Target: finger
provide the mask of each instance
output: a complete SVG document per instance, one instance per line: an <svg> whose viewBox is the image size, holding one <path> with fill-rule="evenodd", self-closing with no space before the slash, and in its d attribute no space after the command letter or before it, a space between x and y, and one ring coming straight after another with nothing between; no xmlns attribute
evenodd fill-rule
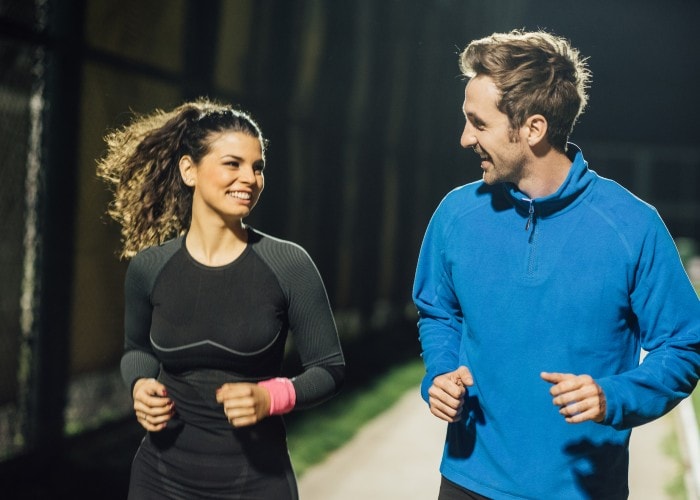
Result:
<svg viewBox="0 0 700 500"><path fill-rule="evenodd" d="M461 420L461 408L456 413L451 409L447 412L443 411L438 407L431 405L430 410L432 414L444 421L451 423Z"/></svg>
<svg viewBox="0 0 700 500"><path fill-rule="evenodd" d="M587 421L595 420L598 414L596 410L592 409L588 409L588 410L568 416L565 416L565 421L568 423L581 423Z"/></svg>
<svg viewBox="0 0 700 500"><path fill-rule="evenodd" d="M576 375L569 373L547 372L541 372L540 377L544 380L553 384L557 384L561 382L575 377Z"/></svg>
<svg viewBox="0 0 700 500"><path fill-rule="evenodd" d="M255 411L253 407L244 407L242 408L228 408L224 411L226 415L229 420L237 418L246 417L253 415L255 415Z"/></svg>
<svg viewBox="0 0 700 500"><path fill-rule="evenodd" d="M553 396L564 395L568 393L575 393L577 399L583 399L597 392L597 385L589 375L581 375L568 378L557 384L550 389L550 392Z"/></svg>
<svg viewBox="0 0 700 500"><path fill-rule="evenodd" d="M157 431L161 430L166 427L167 423L170 419L170 416L164 417L152 417L146 413L140 412L136 412L137 421L139 422L142 427L148 431Z"/></svg>
<svg viewBox="0 0 700 500"><path fill-rule="evenodd" d="M462 405L463 401L462 397L464 393L463 391L456 397L454 397L449 393L445 391L441 388L436 386L431 386L428 391L429 398L432 400L438 401L447 406L456 409Z"/></svg>
<svg viewBox="0 0 700 500"><path fill-rule="evenodd" d="M433 384L429 390L429 391L434 390L441 392L454 399L459 399L464 395L466 391L465 387L461 384L461 378L449 376L442 376L434 378ZM458 385L457 380L460 380Z"/></svg>
<svg viewBox="0 0 700 500"><path fill-rule="evenodd" d="M234 418L229 420L232 426L237 427L244 427L252 425L257 423L257 419L254 415L252 416L246 416Z"/></svg>
<svg viewBox="0 0 700 500"><path fill-rule="evenodd" d="M216 390L216 398L217 402L222 403L225 399L249 396L253 394L253 384L247 383L226 383Z"/></svg>
<svg viewBox="0 0 700 500"><path fill-rule="evenodd" d="M458 378L464 386L473 386L473 377L469 369L465 366L460 366L456 372Z"/></svg>
<svg viewBox="0 0 700 500"><path fill-rule="evenodd" d="M174 410L175 405L173 401L168 400L167 402L163 401L156 401L157 405L150 405L143 401L134 401L134 410L146 413L152 416L162 415L170 413Z"/></svg>
<svg viewBox="0 0 700 500"><path fill-rule="evenodd" d="M143 414L143 419L148 423L152 425L159 425L166 422L170 420L172 415L171 414L161 415L156 416L147 414Z"/></svg>
<svg viewBox="0 0 700 500"><path fill-rule="evenodd" d="M145 395L152 396L159 396L163 397L167 396L167 390L165 386L161 383L156 380L151 378L152 379L142 379L136 382L134 386L134 393L140 392Z"/></svg>
<svg viewBox="0 0 700 500"><path fill-rule="evenodd" d="M134 392L134 401L141 401L150 406L161 406L171 401L171 399L166 395L167 391L150 391L146 388L142 387Z"/></svg>
<svg viewBox="0 0 700 500"><path fill-rule="evenodd" d="M461 410L461 405L455 406L447 405L440 401L430 397L429 401L430 407L444 414L449 417L454 417L458 415Z"/></svg>
<svg viewBox="0 0 700 500"><path fill-rule="evenodd" d="M460 415L462 410L462 406L461 402L455 405L449 405L437 399L433 398L429 398L430 408L443 415L448 418L456 418Z"/></svg>
<svg viewBox="0 0 700 500"><path fill-rule="evenodd" d="M559 412L562 415L566 417L571 417L586 412L590 407L589 402L585 401L580 401L576 402L572 402L568 404L561 405Z"/></svg>
<svg viewBox="0 0 700 500"><path fill-rule="evenodd" d="M559 406L563 406L578 402L589 400L598 400L600 393L598 386L595 384L591 384L572 390L568 390L567 392L563 392L553 398L553 404ZM566 388L562 389L566 391Z"/></svg>
<svg viewBox="0 0 700 500"><path fill-rule="evenodd" d="M143 408L155 412L161 412L167 411L174 405L173 401L167 398L142 398L142 399L135 401L135 405L138 404Z"/></svg>
<svg viewBox="0 0 700 500"><path fill-rule="evenodd" d="M226 398L223 403L224 405L224 410L226 411L240 408L241 409L255 409L255 399L251 397L235 397L233 398Z"/></svg>

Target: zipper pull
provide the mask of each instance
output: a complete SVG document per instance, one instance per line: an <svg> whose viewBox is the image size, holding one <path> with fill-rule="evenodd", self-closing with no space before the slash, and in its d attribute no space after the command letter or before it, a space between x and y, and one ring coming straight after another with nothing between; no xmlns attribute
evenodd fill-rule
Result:
<svg viewBox="0 0 700 500"><path fill-rule="evenodd" d="M534 205L533 200L527 200L530 204L529 206L528 217L525 228L526 232L530 227L533 222L534 216Z"/></svg>

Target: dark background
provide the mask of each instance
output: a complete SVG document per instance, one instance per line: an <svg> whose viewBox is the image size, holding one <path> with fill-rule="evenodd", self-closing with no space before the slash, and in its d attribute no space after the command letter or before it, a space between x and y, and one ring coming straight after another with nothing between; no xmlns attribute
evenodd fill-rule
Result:
<svg viewBox="0 0 700 500"><path fill-rule="evenodd" d="M20 490L7 498L55 498L60 492L71 498L123 498L130 460L141 434L130 414L130 400L117 374L122 345L122 285L126 262L117 260L118 228L103 216L110 196L95 176L95 162L104 152L103 134L127 121L131 113L171 108L188 99L204 95L241 106L257 118L270 141L266 190L249 223L265 232L297 242L309 250L324 278L347 355L349 392L380 376L387 367L419 355L410 291L419 244L431 213L448 190L481 176L475 154L459 149L464 82L458 73L458 54L472 39L515 28L546 29L569 38L588 60L593 76L589 106L572 134L595 171L618 181L658 208L673 236L685 245L700 240L700 173L698 65L700 2L693 0L491 0L292 0L0 0L0 314L0 484ZM296 366L291 350L288 370Z"/></svg>

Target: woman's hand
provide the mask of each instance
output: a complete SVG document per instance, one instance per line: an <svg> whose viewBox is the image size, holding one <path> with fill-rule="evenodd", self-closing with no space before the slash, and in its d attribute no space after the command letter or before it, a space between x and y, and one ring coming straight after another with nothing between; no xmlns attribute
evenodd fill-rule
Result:
<svg viewBox="0 0 700 500"><path fill-rule="evenodd" d="M216 390L216 400L223 405L224 412L229 422L235 427L240 427L252 425L262 420L270 414L270 396L268 390L265 388L253 383L226 383Z"/></svg>
<svg viewBox="0 0 700 500"><path fill-rule="evenodd" d="M148 432L156 432L163 429L174 413L174 402L167 397L167 392L165 386L153 378L143 378L137 380L134 386L132 395L134 401L133 405L137 420Z"/></svg>

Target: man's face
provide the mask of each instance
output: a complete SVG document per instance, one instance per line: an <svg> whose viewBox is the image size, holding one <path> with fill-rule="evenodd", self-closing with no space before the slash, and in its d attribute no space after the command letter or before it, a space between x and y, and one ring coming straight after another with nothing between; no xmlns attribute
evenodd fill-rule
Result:
<svg viewBox="0 0 700 500"><path fill-rule="evenodd" d="M463 110L466 120L465 127L461 137L461 145L465 148L472 148L482 159L481 165L484 183L493 184L500 182L511 182L517 185L523 174L523 170L526 158L522 140L519 135L520 131L512 131L507 115L498 110L497 103L500 98L500 93L489 76L479 75L470 80L465 89L465 98L463 106Z"/></svg>

